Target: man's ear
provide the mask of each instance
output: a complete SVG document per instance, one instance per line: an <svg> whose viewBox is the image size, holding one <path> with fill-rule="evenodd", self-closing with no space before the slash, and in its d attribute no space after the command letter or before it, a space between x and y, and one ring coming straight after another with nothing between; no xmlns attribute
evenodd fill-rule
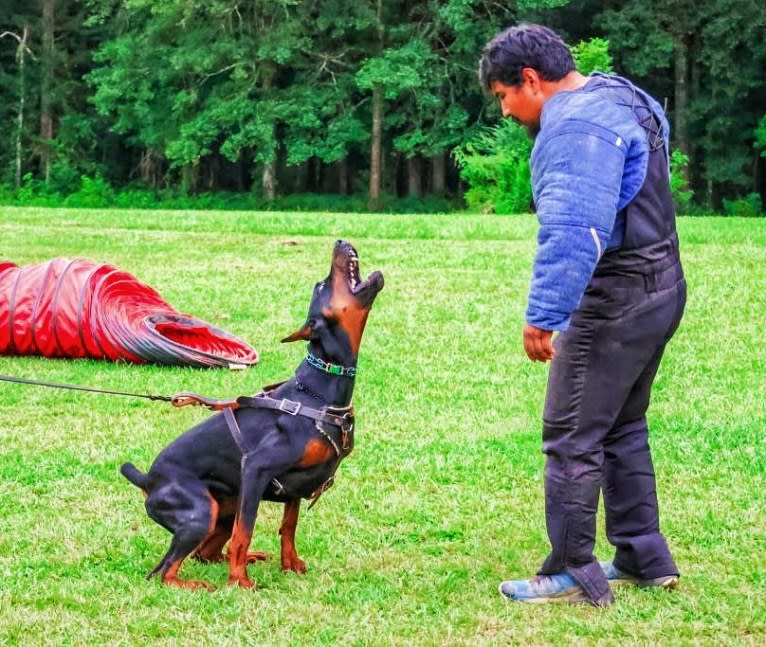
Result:
<svg viewBox="0 0 766 647"><path fill-rule="evenodd" d="M525 67L521 69L522 82L528 83L533 93L539 92L541 79L539 72L535 69L530 67Z"/></svg>

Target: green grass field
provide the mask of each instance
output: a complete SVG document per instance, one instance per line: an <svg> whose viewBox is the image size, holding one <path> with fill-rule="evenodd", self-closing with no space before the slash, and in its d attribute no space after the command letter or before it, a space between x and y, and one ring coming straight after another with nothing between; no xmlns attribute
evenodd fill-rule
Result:
<svg viewBox="0 0 766 647"><path fill-rule="evenodd" d="M144 578L167 548L169 535L145 515L141 494L117 473L126 459L145 469L169 440L207 415L205 411L140 400L0 383L0 645L761 645L766 644L766 502L766 352L761 335L766 313L766 221L710 217L679 220L690 297L685 318L667 353L656 383L650 420L664 530L683 574L674 592L620 589L611 608L514 605L498 597L500 580L531 575L546 554L539 419L548 368L525 359L520 340L536 227L534 217L328 215L60 210L0 208L0 257L23 265L62 256L110 262L154 287L175 307L245 337L261 352L261 364L244 372L136 366L103 362L0 357L1 374L121 390L167 394L188 389L216 397L236 396L289 376L303 357L304 345L278 343L304 321L312 286L328 272L333 240L347 237L359 250L363 275L380 268L387 280L367 323L355 393L358 429L356 450L340 469L335 487L299 521L297 545L310 570L305 576L280 573L277 535L282 506L263 503L253 543L277 558L250 567L257 591L226 587L226 565L186 564L181 574L215 583L215 593L171 589ZM596 551L601 560L611 557L602 529Z"/></svg>

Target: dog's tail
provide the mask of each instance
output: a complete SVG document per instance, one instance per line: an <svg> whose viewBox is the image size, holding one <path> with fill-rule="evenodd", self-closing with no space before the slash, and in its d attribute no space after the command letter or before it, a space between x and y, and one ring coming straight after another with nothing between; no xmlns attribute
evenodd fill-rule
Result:
<svg viewBox="0 0 766 647"><path fill-rule="evenodd" d="M141 472L131 463L127 462L121 466L120 471L124 477L137 487L143 490L147 490L149 480L148 475Z"/></svg>

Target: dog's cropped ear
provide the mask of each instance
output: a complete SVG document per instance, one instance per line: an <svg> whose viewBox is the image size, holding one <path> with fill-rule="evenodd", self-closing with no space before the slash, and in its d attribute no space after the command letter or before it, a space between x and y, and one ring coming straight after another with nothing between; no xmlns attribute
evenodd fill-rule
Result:
<svg viewBox="0 0 766 647"><path fill-rule="evenodd" d="M288 342L292 342L300 340L309 341L317 330L322 327L322 321L310 316L302 327L281 340L282 343Z"/></svg>
<svg viewBox="0 0 766 647"><path fill-rule="evenodd" d="M309 341L313 328L307 323L306 325L289 335L281 340L281 343L292 342L300 340Z"/></svg>
<svg viewBox="0 0 766 647"><path fill-rule="evenodd" d="M281 342L291 342L300 340L309 341L316 339L327 326L321 317L317 318L312 317L307 320L303 327L281 340Z"/></svg>

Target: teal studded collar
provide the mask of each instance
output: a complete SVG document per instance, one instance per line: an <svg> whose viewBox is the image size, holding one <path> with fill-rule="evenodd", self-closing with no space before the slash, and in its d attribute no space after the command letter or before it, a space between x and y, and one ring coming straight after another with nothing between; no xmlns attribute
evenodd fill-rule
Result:
<svg viewBox="0 0 766 647"><path fill-rule="evenodd" d="M354 377L356 374L356 367L346 367L328 362L316 357L309 352L306 357L306 361L315 368L324 372L334 375L350 377Z"/></svg>

